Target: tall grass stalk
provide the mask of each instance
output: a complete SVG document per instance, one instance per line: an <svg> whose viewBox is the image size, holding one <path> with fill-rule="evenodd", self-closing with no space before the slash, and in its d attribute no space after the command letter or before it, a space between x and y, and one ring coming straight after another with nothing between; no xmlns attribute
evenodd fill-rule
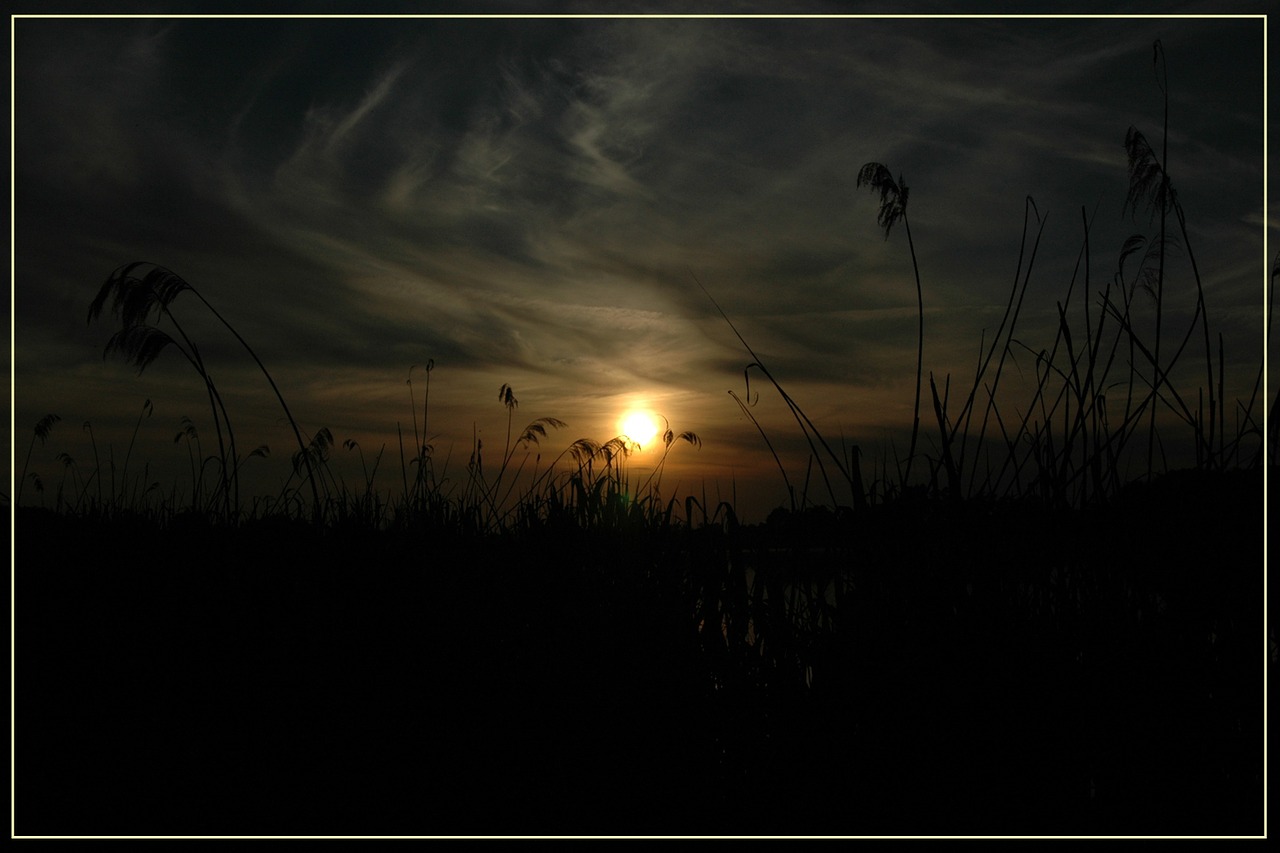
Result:
<svg viewBox="0 0 1280 853"><path fill-rule="evenodd" d="M818 449L814 444L815 440L820 444L848 485L855 507L865 507L865 495L860 481L856 481L841 459L822 436L819 430L774 377L738 330L718 303L696 276L690 273L694 280L728 325L753 360L744 371L747 383L746 396L750 399L750 370L755 367L768 379L788 407L804 435L812 454L816 458L831 500L837 506L839 502Z"/></svg>
<svg viewBox="0 0 1280 853"><path fill-rule="evenodd" d="M169 345L176 346L204 379L216 427L220 422L227 427L230 446L229 455L221 446L221 426L218 425L223 487L235 493L227 492L225 504L228 516L239 514L239 485L235 473L238 466L233 434L225 408L197 347L174 316L170 306L181 293L190 292L240 343L264 375L282 408L291 427L306 466L313 497L313 515L318 521L322 508L316 478L310 469L311 461L298 426L273 378L254 350L227 319L195 288L176 274L162 267L142 262L135 262L118 268L105 282L89 307L88 321L96 320L110 298L113 313L121 322L121 329L112 336L103 355L115 350L123 353L141 372ZM179 345L171 336L149 323L152 312L170 321L186 346ZM134 272L140 268L150 266L150 270L140 278Z"/></svg>
<svg viewBox="0 0 1280 853"><path fill-rule="evenodd" d="M757 429L778 468L787 491L789 502L789 508L793 513L796 509L796 500L795 491L787 475L786 470L765 431L748 406L733 390L727 391L743 413Z"/></svg>
<svg viewBox="0 0 1280 853"><path fill-rule="evenodd" d="M22 493L28 476L28 468L35 444L37 440L44 445L54 425L62 419L56 414L47 414L36 423L33 432L33 436L24 463L22 475L18 483L18 487L14 502L15 507L20 504Z"/></svg>
<svg viewBox="0 0 1280 853"><path fill-rule="evenodd" d="M1140 132L1131 126L1126 137L1126 146L1129 156L1130 186L1125 206L1135 209L1143 201L1160 215L1159 261L1154 290L1156 302L1155 335L1152 356L1154 375L1153 396L1157 396L1177 356L1166 367L1161 360L1167 221L1171 211L1176 216L1184 247L1188 255L1197 289L1196 312L1186 336L1178 348L1177 354L1181 353L1198 320L1203 334L1209 407L1207 418L1199 419L1195 429L1198 452L1206 452L1207 464L1213 465L1213 444L1220 401L1214 397L1214 373L1212 363L1212 351L1204 300L1203 285L1187 231L1185 217L1168 174L1168 91L1167 68L1162 43L1158 40L1153 43L1153 64L1163 100L1161 156L1157 159L1152 148ZM1153 451L1156 409L1152 406L1149 423L1148 476L1151 475L1151 455Z"/></svg>
<svg viewBox="0 0 1280 853"><path fill-rule="evenodd" d="M148 397L145 401L130 438L121 473L122 489L129 489L128 473L129 464L140 428L144 419L149 418L154 410L151 401ZM122 493L121 498L121 504L124 496Z"/></svg>
<svg viewBox="0 0 1280 853"><path fill-rule="evenodd" d="M906 469L902 476L903 488L908 484L916 449L919 429L921 388L923 368L924 313L920 275L907 215L909 191L901 176L895 182L890 171L882 164L871 162L862 167L856 179L856 187L862 187L865 183L874 192L880 192L880 201L877 222L884 230L886 242L894 224L900 219L907 235L917 293L918 307L918 335L916 381L911 444L908 453Z"/></svg>
<svg viewBox="0 0 1280 853"><path fill-rule="evenodd" d="M1272 456L1266 461L1271 465L1276 465L1276 446L1280 436L1280 391L1273 398L1264 422L1271 425L1270 435L1261 442L1264 448L1269 445ZM1265 352L1269 354L1269 346L1274 308L1274 294L1276 278L1280 273L1280 253L1276 253L1268 283L1268 294L1265 333ZM1264 370L1260 368L1254 391L1255 395L1260 384ZM1264 455L1261 448L1257 457L1261 461ZM1252 398L1249 409L1252 410Z"/></svg>
<svg viewBox="0 0 1280 853"><path fill-rule="evenodd" d="M1041 217L1032 197L1027 195L1024 205L1024 219L1019 256L1013 283L1003 317L985 357L976 373L972 386L951 433L942 439L949 444L955 441L955 432L963 421L963 432L957 467L963 467L967 458L969 427L978 388L982 386L984 377L998 348L1000 356L988 394L974 455L980 454L990 417L994 408L996 396L1027 290L1047 217ZM1024 274L1023 267L1026 250L1027 233L1030 216L1034 211L1037 220L1038 228ZM1004 344L999 343L1003 336Z"/></svg>

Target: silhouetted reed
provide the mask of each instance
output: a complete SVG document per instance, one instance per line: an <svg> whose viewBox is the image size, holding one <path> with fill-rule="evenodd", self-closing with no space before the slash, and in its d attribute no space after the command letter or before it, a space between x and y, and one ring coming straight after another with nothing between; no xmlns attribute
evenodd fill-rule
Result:
<svg viewBox="0 0 1280 853"><path fill-rule="evenodd" d="M865 184L873 191L880 193L880 205L876 221L884 230L886 242L894 224L901 220L907 235L918 299L918 338L916 380L911 443L905 469L901 477L901 483L904 487L910 479L911 468L915 457L920 420L921 379L923 367L924 317L923 298L918 265L907 214L909 191L901 176L895 182L889 169L881 164L872 162L864 165L858 175L856 183L859 188Z"/></svg>
<svg viewBox="0 0 1280 853"><path fill-rule="evenodd" d="M53 414L47 414L38 421L34 428L31 442L24 463L23 471L18 483L18 487L14 502L15 506L20 504L23 488L29 477L31 477L33 485L38 492L43 492L43 482L36 473L28 473L29 462L37 440L44 446L54 425L61 420L60 416Z"/></svg>

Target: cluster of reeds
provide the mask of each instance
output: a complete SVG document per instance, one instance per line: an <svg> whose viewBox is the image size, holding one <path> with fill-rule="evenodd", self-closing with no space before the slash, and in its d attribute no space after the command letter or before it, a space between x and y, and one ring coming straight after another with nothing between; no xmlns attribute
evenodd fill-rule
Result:
<svg viewBox="0 0 1280 853"><path fill-rule="evenodd" d="M143 403L122 460L117 464L114 447L109 445L105 467L101 461L92 423L85 421L82 428L88 435L94 459L93 469L85 470L69 452L60 452L56 458L61 467L61 474L54 490L53 509L71 514L116 515L128 512L136 513L153 502L159 490L159 483L150 477L150 463L144 460L141 472L135 468L131 475L130 464L139 431L144 421L150 418L153 412L152 400L148 399ZM14 504L19 505L28 482L40 499L40 505L45 506L45 483L38 470L29 470L31 458L37 441L44 446L56 424L62 420L58 414L51 413L44 416L35 425L21 475L18 480ZM174 441L185 437L198 443L198 438L194 425L184 417L182 429ZM200 501L199 486L193 496L193 504Z"/></svg>
<svg viewBox="0 0 1280 853"><path fill-rule="evenodd" d="M917 399L907 457L876 471L865 486L857 447L837 452L705 288L698 283L751 358L745 370L746 395L728 392L758 430L783 479L791 504L772 515L763 529L718 539L717 554L701 563L719 567L691 577L704 649L714 649L729 672L754 672L757 682L812 680L813 662L832 643L865 625L910 622L937 603L940 624L957 618L969 604L999 600L1000 620L1024 620L1029 626L1060 623L1065 614L1111 612L1119 606L1130 624L1151 613L1154 593L1084 583L1108 547L1104 530L1083 538L1073 567L1064 555L1037 553L991 560L986 539L994 522L974 508L1017 514L1028 508L1047 511L1019 523L1052 537L1059 526L1081 524L1079 513L1119 503L1134 481L1154 482L1177 466L1209 480L1173 478L1171 489L1192 487L1184 499L1206 513L1201 521L1207 531L1219 523L1210 507L1219 480L1245 490L1252 479L1227 476L1263 465L1263 428L1258 405L1263 369L1260 363L1248 398L1227 402L1225 340L1213 334L1187 216L1167 170L1167 83L1160 43L1153 54L1166 114L1159 154L1141 131L1131 127L1124 140L1130 176L1124 211L1147 216L1154 233L1130 236L1101 284L1096 281L1091 217L1081 209L1082 242L1048 341L1033 345L1020 326L1046 222L1030 195L1026 200L1016 269L998 328L983 339L971 379L927 372L932 428L920 429L925 299L908 219L908 189L884 164L868 163L858 173L857 184L879 194L878 223L886 237L901 222L907 234L918 300ZM763 376L786 404L811 451L801 489L753 412L755 372ZM1185 326L1173 327L1169 299L1177 282L1186 282L1182 301L1195 305ZM984 593L973 588L991 563L1010 573ZM814 467L825 486L825 500L808 486ZM1226 553L1245 547L1219 537L1212 541ZM1187 268L1175 276L1173 257L1186 258ZM901 612L885 609L886 602L910 602ZM1198 372L1201 381L1188 392L1183 385Z"/></svg>
<svg viewBox="0 0 1280 853"><path fill-rule="evenodd" d="M1162 45L1154 43L1154 62L1165 107L1159 154L1141 131L1131 127L1125 137L1129 179L1125 210L1149 215L1155 233L1131 235L1120 249L1118 263L1099 290L1095 282L1090 216L1082 209L1082 244L1063 298L1055 304L1058 323L1051 342L1036 346L1021 338L1018 326L1045 224L1031 196L1026 199L1017 267L1003 316L989 343L984 340L973 377L953 394L952 374L927 374L935 432L928 436L929 451L918 450L924 358L924 300L919 267L907 215L909 192L905 182L880 163L866 163L856 181L880 195L877 221L887 238L898 221L906 230L917 294L918 328L915 410L906 461L897 459L896 474L874 478L869 497L864 489L857 451L841 456L834 450L711 298L753 360L747 367L747 402L730 392L751 422L750 372L758 369L776 389L796 419L822 475L833 507L844 503L831 480L845 481L856 510L921 488L930 496L951 499L1031 499L1060 507L1079 507L1109 500L1135 475L1147 479L1169 469L1167 446L1189 440L1195 468L1214 471L1262 465L1263 429L1257 404L1264 371L1260 363L1249 399L1226 404L1224 336L1211 334L1202 278L1182 204L1164 165L1168 157L1168 90ZM1173 247L1188 260L1195 310L1185 329L1170 329L1167 309ZM1011 405L1000 392L1007 368L1021 356L1033 359L1035 377L1028 397ZM1203 382L1189 394L1172 381L1177 369L1202 344ZM918 455L927 466L927 480L914 484L910 477ZM778 464L796 510L795 491L780 460ZM1146 457L1136 471L1129 457L1135 448ZM1170 422L1184 426L1184 439L1170 431ZM1135 272L1125 266L1134 256L1142 258Z"/></svg>
<svg viewBox="0 0 1280 853"><path fill-rule="evenodd" d="M199 375L204 386L217 439L218 455L202 460L199 474L193 478L192 511L220 506L223 518L234 519L241 513L240 468L247 458L266 453L261 447L244 457L237 452L234 429L221 395L196 342L188 334L172 308L175 300L184 293L190 293L236 338L262 372L280 405L297 441L300 455L295 458L306 470L314 501L313 508L317 513L321 505L318 479L312 467L312 459L324 449L318 445L322 438L318 433L310 445L304 443L298 426L273 378L252 347L197 289L165 267L137 261L118 268L106 280L87 310L90 323L108 307L121 326L107 342L104 354L120 353L142 373L167 348L175 348ZM216 485L211 494L201 495L205 462L213 462ZM176 440L185 434L194 440L198 434L188 420ZM177 337L159 325L166 321Z"/></svg>
<svg viewBox="0 0 1280 853"><path fill-rule="evenodd" d="M628 463L641 446L624 434L602 442L585 437L572 442L547 463L540 450L551 431L567 428L565 421L549 416L535 418L517 432L514 428L519 401L510 385L502 384L497 397L508 413L505 442L495 455L476 434L463 472L450 472L450 458L438 460L431 430L430 390L435 361L426 362L420 398L414 387L415 364L408 373L413 447L406 453L404 427L397 423L400 465L399 489L378 482L386 445L369 459L356 439L345 439L340 448L359 460L359 479L350 483L334 463L338 444L330 428L320 427L305 444L291 414L288 420L300 442L287 475L275 493L241 501L238 484L241 466L250 458L269 455L266 444L243 456L238 453L229 415L195 344L182 334L168 307L175 292L191 288L168 270L157 269L140 279L118 271L108 280L90 312L95 317L108 295L115 293L123 328L111 337L106 353L122 352L141 372L168 346L175 345L196 369L211 400L218 445L215 453L206 452L195 420L183 415L173 442L185 443L190 471L190 493L164 492L148 470L129 472L138 429L153 410L149 399L138 418L122 465L116 466L114 449L109 447L106 467L97 463L86 477L68 454L59 454L65 472L56 492L55 510L95 516L144 515L163 523L182 513L226 525L273 516L309 521L319 527L377 529L422 527L464 535L498 534L540 526L633 529L680 523L675 496L663 501L662 477L669 456L678 443L701 447L701 438L692 431L677 433L667 425L651 468L637 475ZM19 485L29 483L43 496L44 482L37 471L27 471L37 441L43 446L60 417L50 413L36 424ZM146 311L159 311L178 328L183 344L147 321ZM92 440L92 424L84 424Z"/></svg>

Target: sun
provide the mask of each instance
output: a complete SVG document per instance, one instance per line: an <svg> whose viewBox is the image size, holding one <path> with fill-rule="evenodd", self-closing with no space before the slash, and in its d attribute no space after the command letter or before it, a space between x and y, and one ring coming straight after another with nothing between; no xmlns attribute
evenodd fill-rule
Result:
<svg viewBox="0 0 1280 853"><path fill-rule="evenodd" d="M658 434L661 428L658 418L651 412L640 409L633 409L624 413L618 421L619 434L627 436L632 442L639 444L643 448L647 448Z"/></svg>

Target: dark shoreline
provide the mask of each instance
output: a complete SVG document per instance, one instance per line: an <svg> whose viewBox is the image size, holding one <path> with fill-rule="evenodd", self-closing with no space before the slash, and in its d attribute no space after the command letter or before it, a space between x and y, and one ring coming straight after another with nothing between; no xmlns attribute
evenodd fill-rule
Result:
<svg viewBox="0 0 1280 853"><path fill-rule="evenodd" d="M16 526L15 801L17 834L482 835L870 835L1255 835L1263 832L1262 535L1261 471L1191 477L1131 489L1105 509L1062 512L1021 505L903 503L848 517L820 512L755 526L655 532L545 530L473 539L427 531L325 533L286 523L218 531L77 518L19 509ZM839 585L834 607L793 593L808 582Z"/></svg>

